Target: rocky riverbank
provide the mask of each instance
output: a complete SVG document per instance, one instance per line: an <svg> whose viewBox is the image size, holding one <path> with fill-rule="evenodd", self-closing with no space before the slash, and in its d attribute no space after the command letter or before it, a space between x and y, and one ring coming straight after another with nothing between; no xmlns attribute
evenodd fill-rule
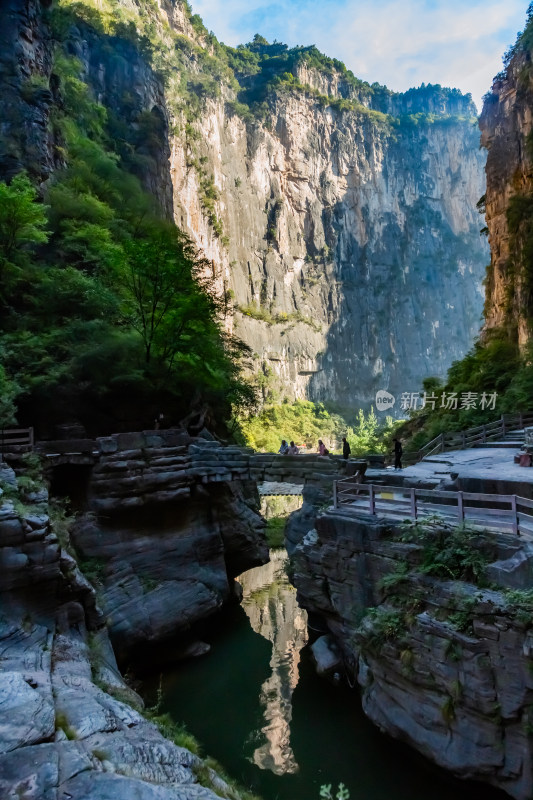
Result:
<svg viewBox="0 0 533 800"><path fill-rule="evenodd" d="M506 568L528 549L511 537L502 535L461 540L447 539L434 554L436 565L430 565L428 552L432 539L414 528L409 535L387 522L340 515L331 511L317 518L316 525L297 546L293 556L294 578L300 604L326 625L333 652L337 648L342 658L331 659L330 670L343 668L349 679L359 684L365 713L381 730L413 746L432 761L459 776L487 782L522 800L530 797L533 789L531 750L533 691L532 601L529 592L509 592ZM475 562L493 589L481 588L460 559Z"/></svg>
<svg viewBox="0 0 533 800"><path fill-rule="evenodd" d="M142 699L122 680L108 632L121 644L120 621L132 632L131 620L145 623L135 640L176 636L197 617L214 612L229 595L231 575L226 568L223 531L235 527L238 544L241 496L232 505L227 496L235 498L235 486L222 490L224 511L210 518L205 513L201 527L187 531L187 515L172 507L180 521L162 534L156 520L162 509L153 503L150 545L142 548L139 530L97 528L105 552L107 581L100 582L93 563L79 559L91 581L81 571L60 511L50 516L47 489L28 476L18 479L5 463L0 473L0 564L2 579L0 586L0 673L0 796L39 800L56 800L67 797L101 800L108 797L171 800L190 798L240 797L238 793L199 757L164 737L143 712ZM161 587L142 586L144 563L160 565ZM257 525L254 558L261 563L269 558ZM112 596L126 597L130 603L112 605ZM220 587L218 595L208 589L208 578ZM169 553L163 544L170 539L174 541ZM90 525L86 517L77 536ZM96 515L92 523L93 536L99 522ZM166 619L172 601L176 611ZM115 620L105 614L112 606ZM200 602L205 594L212 602Z"/></svg>

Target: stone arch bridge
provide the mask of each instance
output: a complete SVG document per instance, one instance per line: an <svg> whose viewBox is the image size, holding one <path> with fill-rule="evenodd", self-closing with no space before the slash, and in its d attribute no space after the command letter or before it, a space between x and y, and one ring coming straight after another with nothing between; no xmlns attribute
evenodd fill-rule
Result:
<svg viewBox="0 0 533 800"><path fill-rule="evenodd" d="M250 448L222 445L218 441L190 436L182 431L168 430L118 434L93 440L85 439L38 442L35 449L45 457L48 469L53 473L56 468L90 468L89 505L96 512L139 507L153 503L168 502L189 496L200 485L238 481L243 482L289 484L330 494L335 478L344 475L346 465L340 457L322 457L317 454L303 454L295 456L257 453Z"/></svg>

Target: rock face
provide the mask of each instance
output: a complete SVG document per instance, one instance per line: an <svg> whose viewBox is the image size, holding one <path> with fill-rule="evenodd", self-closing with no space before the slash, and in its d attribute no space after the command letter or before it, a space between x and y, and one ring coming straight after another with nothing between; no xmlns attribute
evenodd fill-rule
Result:
<svg viewBox="0 0 533 800"><path fill-rule="evenodd" d="M98 585L100 602L108 620L110 633L120 661L133 652L145 651L145 642L160 643L186 631L216 611L231 597L233 577L269 560L256 483L273 482L303 487L304 501L302 508L291 515L286 533L289 553L313 523L319 506L330 503L334 478L344 474L345 463L342 459L314 454L293 456L255 453L248 448L223 446L216 441L194 438L179 429L113 435L95 440L38 443L46 458L51 481L61 491L60 478L66 467L82 469L88 495L84 504L89 513L79 519L71 535L85 573ZM86 453L72 453L75 444ZM84 471L92 465L89 478Z"/></svg>
<svg viewBox="0 0 533 800"><path fill-rule="evenodd" d="M236 100L254 87L254 75L238 75L219 57L220 46L194 26L182 1L158 2L148 11L123 0L118 7L142 34L147 21L160 32L151 66L132 42L98 33L83 22L71 27L66 39L66 50L80 59L82 77L119 126L138 173L166 213L187 231L209 260L227 301L227 325L251 346L268 387L288 396L333 401L345 407L368 406L378 388L414 392L425 375L443 374L453 359L463 356L476 333L482 304L481 281L488 248L478 234L479 224L475 205L483 190L483 164L471 101L458 92L444 93L423 88L400 94L358 86L335 67L319 68L302 61L290 66L291 84L268 90L261 114L243 113ZM4 119L0 176L10 176L23 166L46 181L62 156L48 124L51 108L61 101L60 85L52 67L52 41L42 5L33 0L8 4L3 30L3 75L9 76L9 90L2 98ZM172 53L181 52L179 67L170 66ZM217 92L201 88L202 82L217 82ZM283 46L271 45L274 62ZM184 100L183 86L197 94Z"/></svg>
<svg viewBox="0 0 533 800"><path fill-rule="evenodd" d="M483 158L478 149L478 134L472 123L442 121L421 124L419 128L389 128L358 112L324 108L311 96L296 92L277 96L272 104L268 128L256 126L250 131L238 117L227 117L219 103L208 106L209 116L197 125L209 134L201 153L209 159L221 197L221 215L230 238L228 250L217 255L223 264L226 286L234 292L236 333L252 347L271 385L284 393L337 402L343 407L366 406L380 387L395 393L407 391L428 374L444 374L451 361L465 353L477 330L482 306L481 279L488 251L479 234L479 219L474 205L483 189ZM212 246L186 201L193 194L185 183L194 180L181 170L177 142L173 149L175 196L175 212L180 223L216 258Z"/></svg>
<svg viewBox="0 0 533 800"><path fill-rule="evenodd" d="M46 179L53 171L57 165L54 155L49 127L50 108L54 100L54 94L49 82L52 64L52 52L50 44L50 32L43 18L44 9L51 4L32 0L10 0L3 4L2 27L0 34L0 73L2 77L2 135L0 151L0 173L3 179L10 178L23 169L28 169Z"/></svg>
<svg viewBox="0 0 533 800"><path fill-rule="evenodd" d="M531 708L533 697L531 615L501 591L482 590L464 581L439 580L417 571L419 545L402 543L393 524L326 512L296 548L293 556L294 576L299 602L310 612L321 617L342 654L347 677L361 686L363 710L380 729L412 745L429 759L464 778L473 778L498 786L520 800L530 799L533 789L531 739ZM515 560L519 547L511 537L500 535L491 543L500 565ZM491 579L506 587L505 569L492 570Z"/></svg>
<svg viewBox="0 0 533 800"><path fill-rule="evenodd" d="M488 150L486 169L487 184L485 206L491 253L491 262L487 271L485 317L486 330L503 327L522 348L531 340L531 317L533 305L533 287L531 275L531 207L533 195L531 133L533 129L533 79L530 44L531 26L530 21L506 70L496 77L490 93L486 96L480 123L483 144Z"/></svg>
<svg viewBox="0 0 533 800"><path fill-rule="evenodd" d="M259 500L255 484L241 479L242 467L247 461L240 448L222 448L215 442L194 441L186 433L169 431L140 434L124 434L97 440L102 453L89 481L88 514L79 520L72 533L73 541L87 575L98 585L100 602L109 622L110 635L120 661L133 654L139 659L149 643L154 644L175 638L220 609L232 595L232 579L243 571L268 561L268 551L263 533L264 523L258 514ZM222 452L226 457L225 465L220 462Z"/></svg>
<svg viewBox="0 0 533 800"><path fill-rule="evenodd" d="M313 523L319 506L331 502L333 479L345 473L343 459L313 455L285 456L255 453L247 448L221 446L218 442L192 438L183 432L168 430L102 437L88 446L96 460L88 484L88 515L80 519L71 534L84 570L99 587L100 602L109 622L110 635L120 661L133 651L141 652L146 642L158 643L189 630L194 624L217 611L231 597L233 577L268 561L256 482L273 481L303 486L304 502L302 508L290 516L286 534L289 553ZM49 463L63 468L65 460L76 462L77 455L50 456ZM43 443L41 448L55 451L60 443Z"/></svg>
<svg viewBox="0 0 533 800"><path fill-rule="evenodd" d="M196 773L206 769L199 757L165 739L141 713L142 700L122 681L92 586L83 578L73 558L63 549L50 525L45 501L19 515L9 500L0 507L0 605L3 613L0 622L0 797L23 797L27 800L57 800L66 797L100 800L111 797L121 800L134 796L140 800L182 800L187 797L214 800L218 795L200 784ZM211 769L210 782L224 795L230 790ZM4 468L0 476L3 487L17 485L12 474Z"/></svg>
<svg viewBox="0 0 533 800"><path fill-rule="evenodd" d="M0 72L2 79L2 137L0 141L0 177L5 180L24 169L42 183L63 165L61 151L62 141L51 122L51 115L55 107L62 104L61 83L54 71L54 51L57 34L49 24L51 0L14 0L5 4L0 42ZM68 54L80 60L80 79L90 84L95 99L107 108L121 128L121 136L139 165L136 172L168 217L172 217L172 186L169 169L170 152L166 104L162 83L134 44L121 38L100 36L91 28L81 23L79 27L72 24L68 33ZM149 127L150 137L145 133Z"/></svg>

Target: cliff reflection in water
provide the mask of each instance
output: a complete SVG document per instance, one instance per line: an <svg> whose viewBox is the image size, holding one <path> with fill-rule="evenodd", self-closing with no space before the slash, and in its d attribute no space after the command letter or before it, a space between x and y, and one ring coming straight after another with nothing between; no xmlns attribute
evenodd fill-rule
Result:
<svg viewBox="0 0 533 800"><path fill-rule="evenodd" d="M263 712L262 727L252 733L252 739L261 743L255 750L251 759L260 768L269 770L278 775L297 772L299 768L290 744L290 725L292 717L292 693L298 681L298 666L300 659L300 651L307 642L307 613L298 607L296 600L296 590L289 584L284 568L284 562L287 557L285 550L274 550L270 552L271 562L242 574L238 579L243 588L243 607L253 629L273 644L270 664L272 674L261 686L260 702Z"/></svg>

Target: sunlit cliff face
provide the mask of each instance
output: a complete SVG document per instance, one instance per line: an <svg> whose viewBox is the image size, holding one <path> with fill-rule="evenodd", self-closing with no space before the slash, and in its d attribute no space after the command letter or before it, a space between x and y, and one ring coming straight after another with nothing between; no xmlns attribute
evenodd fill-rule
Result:
<svg viewBox="0 0 533 800"><path fill-rule="evenodd" d="M234 332L248 343L256 355L253 367L269 376L273 387L288 396L335 401L343 405L367 405L377 390L385 387L394 393L414 390L426 375L444 375L449 364L467 351L478 331L483 302L482 280L488 257L487 241L478 235L482 222L475 205L484 190L484 152L479 150L479 132L472 122L434 123L392 132L354 113L323 108L305 94L287 94L275 100L267 127L255 122L253 136L239 117L228 117L223 104L208 103L205 116L198 124L198 147L208 164L220 196L219 209L230 242L223 248L202 214L195 171L187 168L187 156L182 144L175 140L172 151L175 217L207 253L231 297Z"/></svg>

